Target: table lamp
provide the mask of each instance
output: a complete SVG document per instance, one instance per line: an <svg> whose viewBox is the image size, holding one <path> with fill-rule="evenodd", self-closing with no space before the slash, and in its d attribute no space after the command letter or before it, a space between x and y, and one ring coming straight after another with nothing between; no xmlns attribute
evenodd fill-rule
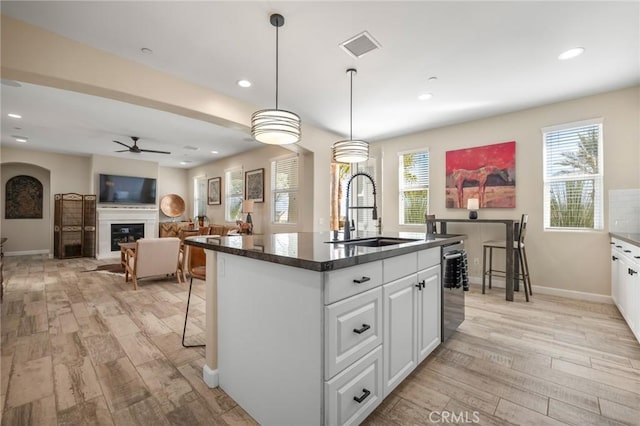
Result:
<svg viewBox="0 0 640 426"><path fill-rule="evenodd" d="M477 211L479 208L479 199L475 198L471 198L467 200L467 210L469 210L469 219L477 219L478 215Z"/></svg>
<svg viewBox="0 0 640 426"><path fill-rule="evenodd" d="M243 213L247 213L246 223L249 224L249 233L252 233L253 225L251 215L252 211L253 213L254 205L254 200L244 200L242 204L242 211Z"/></svg>

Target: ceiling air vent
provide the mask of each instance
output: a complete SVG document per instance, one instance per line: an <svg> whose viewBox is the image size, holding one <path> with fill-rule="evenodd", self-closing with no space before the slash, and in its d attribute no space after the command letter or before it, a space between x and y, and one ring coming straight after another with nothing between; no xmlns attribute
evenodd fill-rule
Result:
<svg viewBox="0 0 640 426"><path fill-rule="evenodd" d="M341 49L342 48L349 54L355 58L359 58L365 54L373 50L378 49L382 46L366 31L365 31L357 35L340 44Z"/></svg>
<svg viewBox="0 0 640 426"><path fill-rule="evenodd" d="M200 149L197 147L192 146L188 145L187 145L183 147L183 149L187 150L196 151Z"/></svg>

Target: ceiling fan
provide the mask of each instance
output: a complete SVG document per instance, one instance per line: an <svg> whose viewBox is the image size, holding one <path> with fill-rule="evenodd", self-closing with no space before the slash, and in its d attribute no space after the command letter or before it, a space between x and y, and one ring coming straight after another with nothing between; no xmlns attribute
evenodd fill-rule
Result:
<svg viewBox="0 0 640 426"><path fill-rule="evenodd" d="M114 140L113 142L124 146L128 149L124 150L120 150L115 152L126 152L128 151L134 153L140 153L145 152L154 153L167 154L171 154L171 152L154 150L142 149L137 146L137 142L140 138L132 135L131 138L134 142L132 146L130 146L126 144L119 141Z"/></svg>

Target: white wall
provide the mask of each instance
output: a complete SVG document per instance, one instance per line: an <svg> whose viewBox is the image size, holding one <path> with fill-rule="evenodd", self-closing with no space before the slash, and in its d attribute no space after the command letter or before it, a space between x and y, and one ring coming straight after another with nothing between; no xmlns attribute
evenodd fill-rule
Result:
<svg viewBox="0 0 640 426"><path fill-rule="evenodd" d="M158 184L157 188L158 192L158 202L160 202L165 195L172 194L177 194L184 200L186 206L189 196L189 182L187 169L168 167L159 167L158 172ZM177 218L170 218L166 216L160 210L160 221L185 220L189 218L188 211L188 204L187 208L182 216Z"/></svg>
<svg viewBox="0 0 640 426"><path fill-rule="evenodd" d="M10 168L9 164L14 164L16 174L28 174L32 171L34 166L49 171L48 186L44 187L45 195L46 211L53 212L53 194L62 193L75 193L86 194L91 193L89 176L90 162L89 157L47 153L23 149L11 148L2 146L0 152L0 157L2 162L3 186L2 192L4 195L5 167ZM10 238L7 242L4 249L7 253L49 249L49 254L53 255L53 214L42 220L47 222L48 231L44 232L44 224L42 229L33 226L34 222L23 220L11 220L5 223L4 214L4 199L2 209L2 235ZM38 228L37 237L32 235L34 228ZM25 235L25 237L10 237L10 235Z"/></svg>
<svg viewBox="0 0 640 426"><path fill-rule="evenodd" d="M45 194L46 212L53 212L53 195L59 193L98 194L99 173L158 178L158 204L163 194L176 193L187 200L188 179L186 170L160 167L155 162L123 159L115 157L101 156L90 157L49 153L1 146L0 153L4 194L5 174L9 173L33 175L32 170L41 168L49 173L48 184L44 188ZM33 220L10 220L7 225L4 218L4 202L1 206L2 221L0 221L2 236L10 237L5 246L5 252L28 251L48 249L50 254L53 255L53 214L48 215L46 228L34 232ZM30 237L35 232L37 237ZM13 234L22 236L17 238Z"/></svg>
<svg viewBox="0 0 640 426"><path fill-rule="evenodd" d="M6 185L8 180L15 176L22 175L30 176L39 180L43 187L43 195L42 218L20 219L6 219L4 214L5 204L5 196L0 203L0 211L3 212L0 224L1 235L8 238L4 251L7 255L16 254L49 253L51 245L53 231L51 226L52 220L52 204L50 177L50 171L42 167L20 163L2 164L1 176L2 194L5 194Z"/></svg>
<svg viewBox="0 0 640 426"><path fill-rule="evenodd" d="M295 232L312 230L313 224L313 218L311 212L313 204L313 155L309 153L304 154L296 154L282 147L268 145L258 149L223 159L190 169L188 173L189 189L193 187L193 178L203 176L207 178L222 177L221 205L208 205L206 214L210 223L225 224L225 172L230 169L243 168L243 173L264 167L264 203L254 203L254 212L252 216L255 233ZM271 160L292 155L298 155L300 175L299 200L300 210L298 223L294 225L271 224ZM187 211L190 217L194 216L192 188L189 192Z"/></svg>
<svg viewBox="0 0 640 426"><path fill-rule="evenodd" d="M617 91L549 105L490 118L432 130L383 141L377 144L382 150L384 175L382 181L383 194L382 215L386 230L417 230L423 232L424 227L398 226L398 152L428 148L430 153L430 213L442 218L462 218L467 216L467 210L445 208L445 151L516 140L516 209L481 209L479 218L508 218L519 219L521 214L526 212L530 215L527 237L527 248L534 285L606 295L610 294L608 227L608 189L640 188L639 166L640 162L640 86ZM543 231L542 127L588 119L596 117L604 118L604 198L605 230L590 232ZM481 244L483 240L498 238L504 239L504 227L500 225L450 225L449 229L470 234L467 244L471 260L471 276L481 277L481 265L473 265L473 258L482 259Z"/></svg>

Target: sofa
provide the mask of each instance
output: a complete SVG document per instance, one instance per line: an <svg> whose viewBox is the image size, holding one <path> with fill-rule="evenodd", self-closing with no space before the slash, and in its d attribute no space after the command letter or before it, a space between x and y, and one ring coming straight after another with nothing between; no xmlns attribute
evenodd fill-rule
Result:
<svg viewBox="0 0 640 426"><path fill-rule="evenodd" d="M161 222L159 228L159 237L163 238L166 237L177 237L182 239L186 236L195 235L213 235L224 236L238 232L239 228L235 225L218 224L214 224L197 229L195 228L195 224L192 222Z"/></svg>
<svg viewBox="0 0 640 426"><path fill-rule="evenodd" d="M183 221L179 222L159 222L159 237L163 238L168 237L179 237L182 230L189 230L194 229L194 223L187 221Z"/></svg>

